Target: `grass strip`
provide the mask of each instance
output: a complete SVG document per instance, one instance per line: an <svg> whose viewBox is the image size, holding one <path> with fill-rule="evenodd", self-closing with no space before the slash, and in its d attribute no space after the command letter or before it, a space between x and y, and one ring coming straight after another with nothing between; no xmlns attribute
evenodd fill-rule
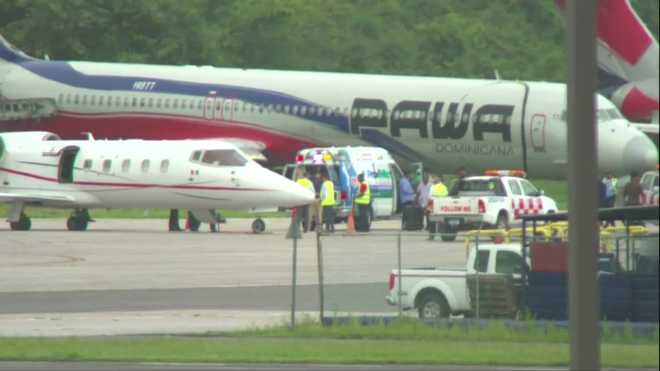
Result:
<svg viewBox="0 0 660 371"><path fill-rule="evenodd" d="M435 341L445 341L449 340L478 342L483 341L525 343L529 342L544 343L568 343L570 339L568 328L539 322L529 319L521 326L514 328L501 321L494 320L486 322L482 325L467 326L461 321L451 322L442 322L435 324L428 324L413 318L404 318L388 322L382 321L375 321L366 326L357 319L352 319L346 322L329 326L320 326L316 320L304 318L293 331L285 324L228 333L220 333L216 335L231 337L267 337L345 339L396 340ZM616 330L606 322L603 322L603 330L600 342L610 344L625 344L656 345L660 343L660 335L657 324L646 332L648 336L638 336L634 334L633 325L629 323Z"/></svg>
<svg viewBox="0 0 660 371"><path fill-rule="evenodd" d="M524 343L500 341L481 342L449 340L377 340L278 338L196 338L151 337L147 338L96 338L88 339L74 338L40 339L28 338L0 339L0 359L16 361L132 361L161 362L318 363L462 364L566 366L569 360L569 345L564 343ZM603 366L608 367L658 367L658 345L603 344L601 348Z"/></svg>

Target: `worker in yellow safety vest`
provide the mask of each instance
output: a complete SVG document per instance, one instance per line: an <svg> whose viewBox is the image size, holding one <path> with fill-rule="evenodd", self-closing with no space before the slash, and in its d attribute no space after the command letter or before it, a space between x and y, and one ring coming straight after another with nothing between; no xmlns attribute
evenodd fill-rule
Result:
<svg viewBox="0 0 660 371"><path fill-rule="evenodd" d="M306 205L298 207L298 214L302 221L303 232L307 232L309 230L311 223L310 205ZM315 192L315 188L313 182L309 179L304 167L299 170L298 176L296 182L304 188L312 192Z"/></svg>
<svg viewBox="0 0 660 371"><path fill-rule="evenodd" d="M364 179L364 174L362 173L358 175L358 194L354 200L357 212L356 219L356 231L368 232L370 228L370 222L371 206L370 208L371 200L370 186Z"/></svg>
<svg viewBox="0 0 660 371"><path fill-rule="evenodd" d="M434 184L431 188L431 197L443 197L448 196L448 190L446 186L443 182L441 177L437 177L439 178L436 178Z"/></svg>
<svg viewBox="0 0 660 371"><path fill-rule="evenodd" d="M327 173L322 173L323 182L321 187L320 196L322 211L322 217L326 232L334 232L335 212L334 208L336 203L335 197L334 184L329 178Z"/></svg>
<svg viewBox="0 0 660 371"><path fill-rule="evenodd" d="M438 176L434 181L434 184L431 188L430 192L430 196L428 204L426 211L427 217L433 212L433 198L444 197L448 196L449 192L447 186L443 182L442 176ZM434 239L435 234L438 232L438 223L428 221L428 229L430 233L430 239Z"/></svg>

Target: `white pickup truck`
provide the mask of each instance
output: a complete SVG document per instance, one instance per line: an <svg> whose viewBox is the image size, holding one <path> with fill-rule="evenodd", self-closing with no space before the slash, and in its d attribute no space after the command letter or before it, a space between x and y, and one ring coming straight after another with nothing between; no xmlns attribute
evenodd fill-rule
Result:
<svg viewBox="0 0 660 371"><path fill-rule="evenodd" d="M543 214L557 212L557 206L554 200L544 195L543 191L538 189L530 182L522 177L514 176L485 175L467 177L459 181L456 187L448 197L432 197L430 201L430 221L439 223L439 232L442 232L441 238L445 241L451 241L455 239L457 231L472 228L478 228L481 222L484 227L509 228L510 222L528 214Z"/></svg>
<svg viewBox="0 0 660 371"><path fill-rule="evenodd" d="M399 290L399 278L397 268L389 274L389 293L386 297L387 304L398 305L400 291L402 308L406 310L416 309L420 318L443 318L453 315L470 315L470 304L466 278L466 274L483 273L494 273L513 274L515 278L520 278L524 266L530 266L523 263L520 243L511 243L503 244L486 243L479 245L478 255L475 247L470 249L465 269L418 268L401 270L401 290Z"/></svg>

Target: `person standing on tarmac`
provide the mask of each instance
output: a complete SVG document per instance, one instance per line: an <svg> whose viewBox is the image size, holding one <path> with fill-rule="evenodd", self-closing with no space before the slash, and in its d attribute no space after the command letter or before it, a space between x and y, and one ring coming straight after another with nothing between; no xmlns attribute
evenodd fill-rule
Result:
<svg viewBox="0 0 660 371"><path fill-rule="evenodd" d="M328 173L323 173L322 177L323 181L321 188L320 194L320 198L322 210L322 216L325 227L326 232L331 232L332 234L335 230L334 226L335 220L335 216L334 207L336 202L335 199L334 184L329 178Z"/></svg>
<svg viewBox="0 0 660 371"><path fill-rule="evenodd" d="M424 174L421 181L417 187L416 194L416 200L420 208L424 210L427 208L429 200L432 184L428 174ZM426 227L428 230L429 226L428 214L426 216Z"/></svg>
<svg viewBox="0 0 660 371"><path fill-rule="evenodd" d="M456 174L456 178L451 188L450 194L455 196L458 192L460 185L463 180L467 175L467 172L464 166L461 166L457 169Z"/></svg>
<svg viewBox="0 0 660 371"><path fill-rule="evenodd" d="M169 220L169 231L172 232L177 232L181 231L181 229L179 225L179 214L178 209L170 209Z"/></svg>
<svg viewBox="0 0 660 371"><path fill-rule="evenodd" d="M430 199L432 198L447 197L449 194L448 190L446 186L443 182L442 176L438 176L434 181L434 183L430 190L430 195L429 202L426 207L427 213L427 218L433 211L431 207ZM429 221L428 229L431 234L430 240L434 238L434 234L438 232L438 222L434 222L432 223Z"/></svg>
<svg viewBox="0 0 660 371"><path fill-rule="evenodd" d="M356 226L356 230L362 232L369 232L370 226L369 220L370 218L370 211L371 197L369 184L364 180L364 174L360 173L357 178L359 183L358 186L358 194L354 200L355 205L355 209L357 212Z"/></svg>
<svg viewBox="0 0 660 371"><path fill-rule="evenodd" d="M311 206L311 210L312 220L310 230L314 231L316 227L321 225L320 219L321 220L320 192L321 190L323 181L320 170L317 170L314 174L312 181L314 187L315 193L315 199Z"/></svg>
<svg viewBox="0 0 660 371"><path fill-rule="evenodd" d="M402 225L406 225L407 219L406 208L408 208L414 204L415 196L415 192L412 186L410 181L410 177L409 173L405 173L403 177L399 180L399 192L402 210L403 211L402 218Z"/></svg>
<svg viewBox="0 0 660 371"><path fill-rule="evenodd" d="M298 210L301 220L302 220L303 232L308 232L311 224L310 205L299 206ZM301 168L296 182L304 188L310 191L315 193L315 189L314 185L310 179L309 179L305 170Z"/></svg>

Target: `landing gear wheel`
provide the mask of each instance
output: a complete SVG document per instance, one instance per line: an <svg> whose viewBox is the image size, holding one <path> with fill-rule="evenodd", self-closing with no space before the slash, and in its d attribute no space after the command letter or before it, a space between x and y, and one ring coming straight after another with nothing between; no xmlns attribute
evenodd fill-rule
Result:
<svg viewBox="0 0 660 371"><path fill-rule="evenodd" d="M31 229L31 219L27 216L25 214L21 213L19 220L16 222L10 222L10 226L11 230L18 231L27 231Z"/></svg>
<svg viewBox="0 0 660 371"><path fill-rule="evenodd" d="M88 221L86 218L79 216L72 216L68 218L67 222L67 226L68 230L73 231L84 231L87 229L88 225Z"/></svg>
<svg viewBox="0 0 660 371"><path fill-rule="evenodd" d="M445 299L439 294L434 292L427 293L420 299L418 309L418 314L420 319L440 319L449 317L449 308L447 304Z"/></svg>
<svg viewBox="0 0 660 371"><path fill-rule="evenodd" d="M265 222L260 218L258 218L254 220L251 227L252 227L252 229L253 233L258 234L262 233L265 231L266 225L265 227Z"/></svg>

